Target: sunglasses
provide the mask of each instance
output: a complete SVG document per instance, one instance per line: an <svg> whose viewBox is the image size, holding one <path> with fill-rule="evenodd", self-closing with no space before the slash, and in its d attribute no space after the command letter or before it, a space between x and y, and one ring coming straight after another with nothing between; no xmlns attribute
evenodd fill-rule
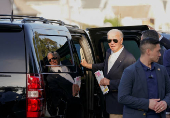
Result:
<svg viewBox="0 0 170 118"><path fill-rule="evenodd" d="M58 58L56 57L54 57L48 60L50 63L52 59L54 60Z"/></svg>
<svg viewBox="0 0 170 118"><path fill-rule="evenodd" d="M109 39L107 40L109 44L110 43L113 41L114 43L118 43L118 40L116 39Z"/></svg>

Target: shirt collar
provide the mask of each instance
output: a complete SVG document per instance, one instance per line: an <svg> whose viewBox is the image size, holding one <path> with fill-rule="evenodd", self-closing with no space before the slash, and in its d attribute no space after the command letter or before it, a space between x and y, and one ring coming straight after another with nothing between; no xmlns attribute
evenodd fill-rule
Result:
<svg viewBox="0 0 170 118"><path fill-rule="evenodd" d="M62 63L60 61L60 65L56 66L52 66L51 69L52 71L57 72L58 72L58 70L62 71Z"/></svg>
<svg viewBox="0 0 170 118"><path fill-rule="evenodd" d="M114 53L111 49L111 56L112 54L119 55L121 53L124 48L123 44L122 47L119 51L118 51Z"/></svg>
<svg viewBox="0 0 170 118"><path fill-rule="evenodd" d="M151 64L151 69L145 65L139 60L145 71L146 70L154 70L155 68L155 63L153 61Z"/></svg>

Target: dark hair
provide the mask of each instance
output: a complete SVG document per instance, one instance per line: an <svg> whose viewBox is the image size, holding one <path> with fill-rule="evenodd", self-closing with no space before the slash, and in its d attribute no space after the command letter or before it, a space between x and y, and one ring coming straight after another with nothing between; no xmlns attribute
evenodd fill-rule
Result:
<svg viewBox="0 0 170 118"><path fill-rule="evenodd" d="M152 38L158 40L159 40L159 36L157 32L154 30L146 30L142 32L142 35L143 39L148 38Z"/></svg>
<svg viewBox="0 0 170 118"><path fill-rule="evenodd" d="M157 44L161 44L160 43L158 40L151 38L146 38L140 41L140 50L141 54L144 54L147 48L148 49L153 50L155 48Z"/></svg>

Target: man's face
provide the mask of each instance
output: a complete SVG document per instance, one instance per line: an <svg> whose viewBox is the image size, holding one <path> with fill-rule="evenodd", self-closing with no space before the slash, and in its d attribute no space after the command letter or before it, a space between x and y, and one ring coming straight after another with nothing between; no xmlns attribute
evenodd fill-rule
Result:
<svg viewBox="0 0 170 118"><path fill-rule="evenodd" d="M58 60L57 62L57 57L54 57L53 54L50 53L48 56L48 60L51 66L52 65L59 65Z"/></svg>
<svg viewBox="0 0 170 118"><path fill-rule="evenodd" d="M123 43L123 38L120 38L120 35L119 32L116 32L116 33L109 33L108 36L107 36L108 40L111 40L111 42L110 43L108 42L110 48L113 52L116 52L119 51L121 48L122 47L122 43ZM113 42L117 40L118 42L116 43L116 42ZM114 39L114 41L113 40ZM115 39L117 39L115 40Z"/></svg>
<svg viewBox="0 0 170 118"><path fill-rule="evenodd" d="M152 62L158 62L159 59L161 55L160 50L161 50L160 45L161 44L157 44L155 48L154 49L150 51L150 56L149 54L151 61Z"/></svg>

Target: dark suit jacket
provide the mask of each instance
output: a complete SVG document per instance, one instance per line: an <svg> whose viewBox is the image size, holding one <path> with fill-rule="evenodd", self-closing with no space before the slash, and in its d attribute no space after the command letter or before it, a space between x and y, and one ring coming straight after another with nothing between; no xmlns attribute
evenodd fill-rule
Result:
<svg viewBox="0 0 170 118"><path fill-rule="evenodd" d="M72 86L73 84L69 81L64 78L58 74L50 74L47 76L48 86L50 90L49 92L52 92L49 94L51 95L46 97L51 97L50 102L53 104L54 108L55 108L59 107L59 111L57 111L63 113L65 112L66 118L80 118L81 116L82 110L82 106L80 98L74 97L72 95ZM61 101L65 101L65 104L62 104L62 106L59 105L61 105L60 103ZM53 109L53 110L57 110L58 109ZM63 109L63 108L67 108L67 109ZM66 113L65 111L63 110L66 110Z"/></svg>
<svg viewBox="0 0 170 118"><path fill-rule="evenodd" d="M170 49L168 50L166 50L163 57L163 64L166 68L170 78Z"/></svg>
<svg viewBox="0 0 170 118"><path fill-rule="evenodd" d="M164 37L163 37L160 42L160 44L166 48L166 49L170 49L170 40Z"/></svg>
<svg viewBox="0 0 170 118"><path fill-rule="evenodd" d="M119 104L117 99L118 89L119 83L124 69L135 62L136 60L132 54L130 53L124 48L119 56L110 70L108 74L107 75L108 67L108 59L111 53L111 49L108 49L106 53L106 58L104 63L97 64L93 64L92 67L92 69L93 71L102 70L104 71L104 77L108 78L110 81L109 92L110 93L106 94L106 111L110 114L122 114L123 112L123 105Z"/></svg>
<svg viewBox="0 0 170 118"><path fill-rule="evenodd" d="M166 49L170 49L170 40L166 39L168 38L163 37L160 42L161 46L161 51L160 49L161 57L159 59L158 64L164 65L163 64L163 56ZM162 46L163 46L163 47L162 48Z"/></svg>
<svg viewBox="0 0 170 118"><path fill-rule="evenodd" d="M149 107L149 103L147 87L147 81L145 73L141 64L139 60L138 61L124 70L120 83L119 87L118 98L119 103L124 104L123 114L123 118L146 118L146 112L147 112ZM156 63L155 63L157 79L158 83L158 94L160 99L165 101L169 107L170 103L170 81L165 67ZM165 115L165 111L164 111L162 112L161 113L161 117L163 118L167 117Z"/></svg>
<svg viewBox="0 0 170 118"><path fill-rule="evenodd" d="M161 52L161 55L157 63L163 65L163 56L166 49L161 47L160 54Z"/></svg>
<svg viewBox="0 0 170 118"><path fill-rule="evenodd" d="M58 74L49 74L47 77L48 86L50 90L54 92L57 91L60 93L66 94L64 95L68 98L71 98L72 96L72 86L73 84Z"/></svg>

